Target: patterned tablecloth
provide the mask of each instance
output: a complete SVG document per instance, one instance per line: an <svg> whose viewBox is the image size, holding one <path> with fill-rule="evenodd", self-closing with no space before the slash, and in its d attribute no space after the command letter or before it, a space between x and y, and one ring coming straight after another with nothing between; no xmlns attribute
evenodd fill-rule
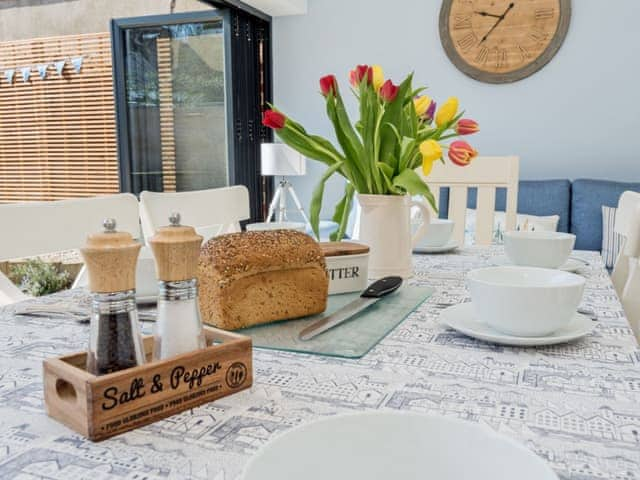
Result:
<svg viewBox="0 0 640 480"><path fill-rule="evenodd" d="M575 343L536 348L513 348L478 342L439 325L440 304L460 301L465 296L464 275L469 269L485 266L501 249L472 248L448 255L415 256L415 283L435 286L437 293L387 336L377 347L359 361L261 350L254 351L255 382L252 389L99 443L89 442L44 414L41 360L85 348L89 328L70 321L13 316L15 305L0 310L0 479L131 479L184 478L230 480L238 477L250 456L267 441L290 427L325 416L368 409L407 410L454 416L485 424L525 444L551 464L563 479L640 479L640 353L599 255L580 253L590 264L578 272L588 278L584 304L597 312L598 320L593 334ZM77 291L37 300L41 302L59 301L62 296L78 302L86 301L86 293Z"/></svg>

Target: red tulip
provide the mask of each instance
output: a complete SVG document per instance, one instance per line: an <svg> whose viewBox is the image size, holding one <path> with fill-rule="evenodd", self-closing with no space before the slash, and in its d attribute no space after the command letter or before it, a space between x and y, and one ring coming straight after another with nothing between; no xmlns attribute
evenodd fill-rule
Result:
<svg viewBox="0 0 640 480"><path fill-rule="evenodd" d="M399 87L393 84L390 80L386 80L380 89L379 93L381 98L387 102L392 102L396 97L399 91Z"/></svg>
<svg viewBox="0 0 640 480"><path fill-rule="evenodd" d="M286 117L282 113L269 109L264 112L262 120L263 125L277 130L283 128L285 125Z"/></svg>
<svg viewBox="0 0 640 480"><path fill-rule="evenodd" d="M371 68L367 65L357 65L354 69L350 71L349 76L350 82L353 87L357 88L365 77L368 84L371 84L373 77L373 72Z"/></svg>
<svg viewBox="0 0 640 480"><path fill-rule="evenodd" d="M327 96L331 92L335 96L338 90L337 80L334 75L330 74L320 78L320 88L323 96Z"/></svg>
<svg viewBox="0 0 640 480"><path fill-rule="evenodd" d="M478 155L478 152L470 146L467 142L458 140L460 141L455 141L450 144L449 149L448 155L450 160L455 164L460 166L464 166L469 165L474 158Z"/></svg>
<svg viewBox="0 0 640 480"><path fill-rule="evenodd" d="M471 119L460 119L456 125L456 132L460 135L467 135L475 133L479 131L479 124L475 121Z"/></svg>

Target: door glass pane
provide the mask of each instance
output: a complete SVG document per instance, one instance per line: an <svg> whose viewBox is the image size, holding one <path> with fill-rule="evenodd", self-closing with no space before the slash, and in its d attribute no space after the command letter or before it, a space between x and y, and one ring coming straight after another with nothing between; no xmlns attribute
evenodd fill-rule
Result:
<svg viewBox="0 0 640 480"><path fill-rule="evenodd" d="M125 82L129 131L129 148L133 192L137 193L143 190L166 191L183 191L228 186L229 179L227 154L223 25L221 19L213 21L129 28L124 31Z"/></svg>

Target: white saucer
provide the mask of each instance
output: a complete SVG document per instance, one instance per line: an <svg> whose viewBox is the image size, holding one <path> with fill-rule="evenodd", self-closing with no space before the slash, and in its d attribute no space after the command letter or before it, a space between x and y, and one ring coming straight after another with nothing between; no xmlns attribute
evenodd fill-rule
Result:
<svg viewBox="0 0 640 480"><path fill-rule="evenodd" d="M573 273L577 272L581 268L587 265L583 262L573 258L569 258L566 263L557 268L557 270L560 270ZM501 266L514 265L504 254L499 256L493 257L490 261L490 263L496 266Z"/></svg>
<svg viewBox="0 0 640 480"><path fill-rule="evenodd" d="M482 340L499 344L517 346L538 346L569 342L589 334L594 327L594 322L588 317L577 312L569 324L547 336L539 337L525 337L513 336L499 332L486 324L478 321L474 317L473 307L472 303L461 303L443 310L440 315L440 322L466 335Z"/></svg>
<svg viewBox="0 0 640 480"><path fill-rule="evenodd" d="M422 253L426 254L435 253L443 253L451 251L457 249L459 246L455 240L451 240L446 244L442 246L429 247L425 246L416 246L413 250L414 253Z"/></svg>

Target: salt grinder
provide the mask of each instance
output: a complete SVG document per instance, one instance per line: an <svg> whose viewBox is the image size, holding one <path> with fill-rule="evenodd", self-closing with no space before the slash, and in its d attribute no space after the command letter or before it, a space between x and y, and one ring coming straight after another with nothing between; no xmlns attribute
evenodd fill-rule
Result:
<svg viewBox="0 0 640 480"><path fill-rule="evenodd" d="M137 259L141 246L129 233L116 231L116 223L114 219L107 219L103 221L104 232L89 235L86 244L81 250L88 272L91 295L91 316L89 350L87 358L87 370L94 375L103 375L143 364L145 359L141 335L139 330L135 298L135 276Z"/></svg>
<svg viewBox="0 0 640 480"><path fill-rule="evenodd" d="M196 275L201 244L204 238L197 234L193 227L180 225L180 213L172 213L169 219L170 225L159 228L156 234L148 241L154 254L159 282L158 312L154 335L155 339L154 352L154 359L159 360L195 350L206 346L197 297L197 282Z"/></svg>

